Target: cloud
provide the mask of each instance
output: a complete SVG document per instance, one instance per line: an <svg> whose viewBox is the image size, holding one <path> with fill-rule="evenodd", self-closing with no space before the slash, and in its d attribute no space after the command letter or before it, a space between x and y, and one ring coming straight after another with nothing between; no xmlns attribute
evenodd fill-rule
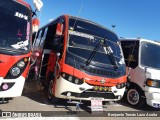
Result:
<svg viewBox="0 0 160 120"><path fill-rule="evenodd" d="M52 18L48 20L50 21L48 22L50 22L55 19Z"/></svg>

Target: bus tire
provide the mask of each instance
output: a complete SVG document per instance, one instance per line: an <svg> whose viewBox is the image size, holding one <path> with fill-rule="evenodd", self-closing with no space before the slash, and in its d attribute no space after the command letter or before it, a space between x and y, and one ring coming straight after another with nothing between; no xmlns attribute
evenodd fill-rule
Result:
<svg viewBox="0 0 160 120"><path fill-rule="evenodd" d="M143 91L139 88L135 86L136 87L132 86L130 87L128 88L130 89L128 89L126 97L127 97L127 101L130 105L134 106L141 107L145 105L146 101L144 93L144 91Z"/></svg>
<svg viewBox="0 0 160 120"><path fill-rule="evenodd" d="M48 87L47 94L48 100L53 103L56 103L60 100L54 96L53 91L54 87L53 89L54 85L54 80L50 80Z"/></svg>

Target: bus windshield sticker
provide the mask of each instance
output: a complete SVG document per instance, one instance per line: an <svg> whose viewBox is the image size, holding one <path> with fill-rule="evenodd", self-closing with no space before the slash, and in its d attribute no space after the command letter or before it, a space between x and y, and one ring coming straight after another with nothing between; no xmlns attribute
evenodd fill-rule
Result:
<svg viewBox="0 0 160 120"><path fill-rule="evenodd" d="M28 50L28 48L26 47L28 44L29 40L25 40L27 41L21 41L16 44L12 45L11 46L16 49L21 49Z"/></svg>
<svg viewBox="0 0 160 120"><path fill-rule="evenodd" d="M17 12L16 11L14 16L25 19L26 20L28 20L28 16L27 15L23 15L22 13Z"/></svg>
<svg viewBox="0 0 160 120"><path fill-rule="evenodd" d="M120 65L125 64L124 58L121 58L119 62Z"/></svg>
<svg viewBox="0 0 160 120"><path fill-rule="evenodd" d="M69 30L69 34L78 36L87 38L92 39L94 39L94 37L95 36L91 35L85 33L74 31Z"/></svg>
<svg viewBox="0 0 160 120"><path fill-rule="evenodd" d="M26 40L29 40L30 32L30 23L28 21L27 25L26 36Z"/></svg>
<svg viewBox="0 0 160 120"><path fill-rule="evenodd" d="M103 47L106 54L114 53L113 52L113 51L111 47L109 45L106 50L106 47Z"/></svg>

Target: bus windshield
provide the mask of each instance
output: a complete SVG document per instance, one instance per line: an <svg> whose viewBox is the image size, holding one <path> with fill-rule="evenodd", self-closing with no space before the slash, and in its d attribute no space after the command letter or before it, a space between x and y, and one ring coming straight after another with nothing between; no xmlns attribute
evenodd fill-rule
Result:
<svg viewBox="0 0 160 120"><path fill-rule="evenodd" d="M91 62L102 64L114 65L114 62L117 62L120 66L122 57L120 49L118 42L118 39L116 35L110 31L95 24L88 22L87 22L80 20L76 20L72 18L69 21L69 38L68 51L78 57L85 59L86 63L92 54L94 50L96 52ZM112 58L113 56L115 59L115 61L111 60L111 53L110 55L108 50L106 53L104 45L105 43L106 45L112 54ZM102 42L102 44L97 50L97 48Z"/></svg>
<svg viewBox="0 0 160 120"><path fill-rule="evenodd" d="M150 43L146 42L142 42L141 51L141 64L144 66L153 68L158 69L160 69L160 45Z"/></svg>
<svg viewBox="0 0 160 120"><path fill-rule="evenodd" d="M27 53L29 50L29 43L31 27L31 13L29 9L23 5L14 1L10 0L0 0L0 17L1 15L0 24L0 49L2 54L4 50L5 53L11 54L15 52L18 53Z"/></svg>

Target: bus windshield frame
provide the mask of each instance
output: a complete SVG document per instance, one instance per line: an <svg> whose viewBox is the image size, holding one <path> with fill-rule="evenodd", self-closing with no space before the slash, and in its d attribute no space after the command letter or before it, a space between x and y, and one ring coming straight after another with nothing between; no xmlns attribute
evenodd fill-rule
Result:
<svg viewBox="0 0 160 120"><path fill-rule="evenodd" d="M156 44L148 42L143 41L142 43L141 41L141 50L140 61L141 65L147 67L156 69L160 69L160 45L158 44ZM155 52L156 50L156 54Z"/></svg>
<svg viewBox="0 0 160 120"><path fill-rule="evenodd" d="M30 51L31 27L31 11L29 8L22 4L15 1L4 0L0 0L0 15L2 16L0 20L0 53L5 54L13 55L16 54L16 55L25 54L29 52Z"/></svg>
<svg viewBox="0 0 160 120"><path fill-rule="evenodd" d="M92 23L88 21L79 20L71 18L69 20L68 40L68 44L67 48L70 53L81 58L82 59L87 62L87 61L93 52L94 51L96 51L96 53L94 57L91 62L91 64L94 63L94 64L96 63L104 65L109 64L107 65L114 66L113 60L109 59L111 58L109 53L106 53L105 49L103 46L107 45L112 53L115 59L115 60L118 64L118 66L122 65L121 61L123 57L122 54L118 40L118 37L112 32L94 23ZM99 43L105 45L100 46L98 50L96 50L97 47Z"/></svg>

